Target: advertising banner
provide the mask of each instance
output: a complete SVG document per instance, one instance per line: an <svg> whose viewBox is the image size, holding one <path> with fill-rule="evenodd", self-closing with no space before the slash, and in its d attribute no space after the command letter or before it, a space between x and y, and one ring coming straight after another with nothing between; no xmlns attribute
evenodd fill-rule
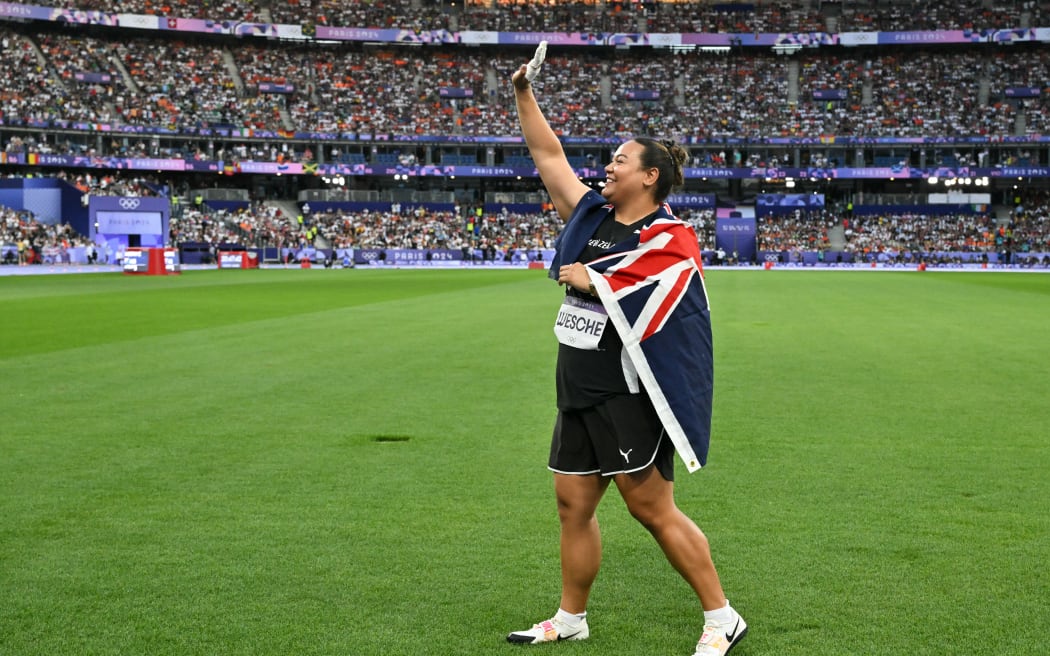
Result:
<svg viewBox="0 0 1050 656"><path fill-rule="evenodd" d="M443 98L470 98L474 96L474 92L473 89L467 88L442 86L443 87L439 87L439 96Z"/></svg>
<svg viewBox="0 0 1050 656"><path fill-rule="evenodd" d="M641 89L630 89L626 91L625 96L627 100L640 101L658 100L661 96L659 90Z"/></svg>
<svg viewBox="0 0 1050 656"><path fill-rule="evenodd" d="M124 274L161 275L181 274L181 266L177 249L171 248L130 248L125 251L122 263Z"/></svg>
<svg viewBox="0 0 1050 656"><path fill-rule="evenodd" d="M797 210L822 210L825 205L825 194L810 194L798 193L794 194L780 193L757 194L755 212L760 216L788 214Z"/></svg>
<svg viewBox="0 0 1050 656"><path fill-rule="evenodd" d="M749 262L754 259L756 252L756 218L740 217L725 218L719 217L716 221L716 247L724 250L729 257L735 255L738 262Z"/></svg>
<svg viewBox="0 0 1050 656"><path fill-rule="evenodd" d="M129 249L124 252L124 256L122 262L123 269L125 273L146 274L148 269L148 250L144 249Z"/></svg>
<svg viewBox="0 0 1050 656"><path fill-rule="evenodd" d="M295 92L295 86L291 84L259 83L258 86L259 93L291 94Z"/></svg>
<svg viewBox="0 0 1050 656"><path fill-rule="evenodd" d="M96 84L112 84L112 76L107 73L81 72L75 72L74 77L75 81Z"/></svg>
<svg viewBox="0 0 1050 656"><path fill-rule="evenodd" d="M250 269L259 267L259 258L257 253L249 251L220 251L218 255L218 269Z"/></svg>
<svg viewBox="0 0 1050 656"><path fill-rule="evenodd" d="M1033 98L1041 96L1041 87L1006 87L1004 93L1007 98Z"/></svg>
<svg viewBox="0 0 1050 656"><path fill-rule="evenodd" d="M712 193L674 193L669 195L666 201L674 211L677 208L712 208L716 206L716 194Z"/></svg>

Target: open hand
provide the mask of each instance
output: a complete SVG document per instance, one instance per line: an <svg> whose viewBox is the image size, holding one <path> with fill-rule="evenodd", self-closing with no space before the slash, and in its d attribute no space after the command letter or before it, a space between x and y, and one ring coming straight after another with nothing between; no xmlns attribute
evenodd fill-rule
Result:
<svg viewBox="0 0 1050 656"><path fill-rule="evenodd" d="M523 90L529 87L531 83L538 75L540 69L545 59L547 45L547 41L541 41L537 47L533 57L527 64L523 65L516 71L512 77L512 81L516 89Z"/></svg>

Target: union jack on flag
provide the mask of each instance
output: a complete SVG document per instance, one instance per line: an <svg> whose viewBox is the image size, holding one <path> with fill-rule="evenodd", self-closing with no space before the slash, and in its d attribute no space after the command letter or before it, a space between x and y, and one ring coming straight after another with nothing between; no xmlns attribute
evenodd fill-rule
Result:
<svg viewBox="0 0 1050 656"><path fill-rule="evenodd" d="M713 391L713 361L710 317L699 246L693 227L675 218L666 203L638 233L612 247L604 255L586 265L590 278L624 345L624 373L633 392L644 387L659 416L664 428L690 473L705 465L709 445ZM608 212L595 211L605 201L596 192L587 193L558 240L552 271L555 276L561 264L576 261L586 241Z"/></svg>

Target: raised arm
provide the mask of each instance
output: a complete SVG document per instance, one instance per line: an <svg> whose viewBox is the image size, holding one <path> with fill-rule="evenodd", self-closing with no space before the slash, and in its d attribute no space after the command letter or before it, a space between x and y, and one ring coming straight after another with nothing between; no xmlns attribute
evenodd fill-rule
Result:
<svg viewBox="0 0 1050 656"><path fill-rule="evenodd" d="M570 217L574 208L589 188L579 180L568 161L560 142L542 112L534 95L531 82L536 76L545 56L546 42L541 42L532 61L520 67L512 76L518 115L525 141L543 183L559 215L566 220Z"/></svg>

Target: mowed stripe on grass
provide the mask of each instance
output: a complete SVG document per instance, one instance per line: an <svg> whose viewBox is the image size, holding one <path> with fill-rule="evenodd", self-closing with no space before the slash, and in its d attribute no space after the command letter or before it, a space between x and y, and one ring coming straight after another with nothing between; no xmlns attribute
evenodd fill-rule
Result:
<svg viewBox="0 0 1050 656"><path fill-rule="evenodd" d="M476 654L515 651L502 636L552 614L558 597L557 521L545 459L553 413L553 318L561 291L538 271L291 271L187 272L175 279L72 275L0 281L0 454L0 652L19 654L150 653L173 654ZM716 410L710 466L696 475L679 470L678 501L708 533L728 594L753 627L736 654L949 653L991 641L1000 653L1027 654L1047 631L1047 514L1033 510L1046 495L1048 405L1041 356L1050 282L1046 276L766 272L708 271L716 344ZM701 629L695 599L613 493L600 508L606 559L591 601L592 639L558 649L590 654L689 653Z"/></svg>

